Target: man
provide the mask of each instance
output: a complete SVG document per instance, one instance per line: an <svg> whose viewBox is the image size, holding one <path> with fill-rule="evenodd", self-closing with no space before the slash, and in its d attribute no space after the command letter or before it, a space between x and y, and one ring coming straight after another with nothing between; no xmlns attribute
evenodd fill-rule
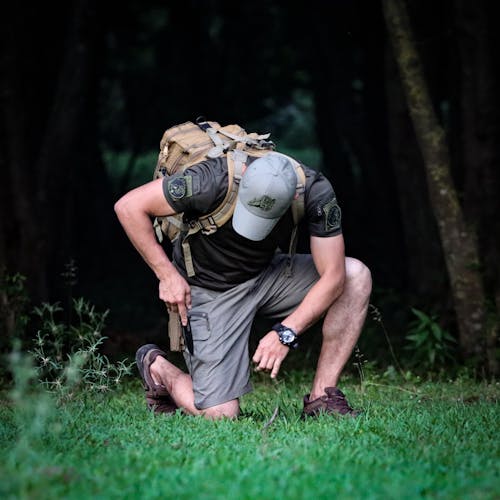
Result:
<svg viewBox="0 0 500 500"><path fill-rule="evenodd" d="M227 193L227 158L210 159L188 168L184 172L153 181L129 192L116 203L115 211L129 238L159 280L159 296L170 312L178 312L183 326L191 329L192 345L183 352L189 375L169 362L165 353L152 343L142 347L137 352L136 361L145 386L148 406L158 412L170 413L180 408L186 413L214 418L239 416L239 397L251 390L248 339L253 319L257 313L276 320L272 330L262 337L252 358L255 369L269 372L272 378L277 377L283 360L310 326L322 318L322 345L311 392L304 397L303 417L314 416L322 412L356 416L357 412L350 407L344 395L337 387L338 379L357 341L366 315L371 287L371 277L368 268L358 260L345 257L339 208L332 186L324 176L306 167L305 204L303 223L309 233L311 254L286 255L294 224L290 209L296 194L297 177L295 168L288 158L278 153L271 153L259 159L247 158L239 189L237 203L232 218L214 233L207 236L199 232L190 238L190 251L195 274L188 276L180 238L174 244L172 263L154 236L151 217L171 215L183 212L188 219L209 213L216 208Z"/></svg>

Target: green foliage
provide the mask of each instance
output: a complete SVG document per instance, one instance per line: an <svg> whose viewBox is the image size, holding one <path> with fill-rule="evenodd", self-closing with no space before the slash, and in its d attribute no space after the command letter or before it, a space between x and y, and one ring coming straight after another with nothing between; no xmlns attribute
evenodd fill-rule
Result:
<svg viewBox="0 0 500 500"><path fill-rule="evenodd" d="M5 498L170 498L307 499L343 499L496 498L500 487L498 472L499 441L498 384L477 383L467 377L438 382L408 381L397 377L388 384L384 376L373 384L369 378L362 391L354 379L344 380L342 386L352 405L365 410L362 417L355 419L323 416L315 420L300 421L301 398L310 388L311 374L304 372L285 373L276 384L260 374L254 378L255 391L242 399L242 417L235 421L225 420L213 421L176 414L171 416L155 415L146 410L142 388L138 381L122 386L122 392L108 393L105 406L95 393L82 400L72 400L44 417L42 428L30 434L31 446L21 454L17 441L20 437L19 420L14 419L15 405L0 407L0 497ZM25 414L24 430L31 424L32 414ZM28 400L25 407L36 403Z"/></svg>
<svg viewBox="0 0 500 500"><path fill-rule="evenodd" d="M12 349L7 358L12 381L10 390L0 395L1 404L0 417L0 442L9 441L9 454L2 459L0 470L0 497L5 498L47 498L45 492L55 478L64 477L64 469L48 466L44 451L47 437L60 438L64 426L77 419L85 400L92 395L93 405L102 403L103 394L121 383L124 376L129 373L131 366L122 361L114 364L98 352L104 338L102 332L107 312L101 313L82 298L73 301L73 315L56 304L43 304L33 310L40 323L32 352L24 352L20 338L14 339ZM70 400L74 402L73 412L68 415L66 406ZM60 319L64 315L68 318L75 318L73 323ZM33 490L34 482L38 486Z"/></svg>
<svg viewBox="0 0 500 500"><path fill-rule="evenodd" d="M72 325L58 319L63 310L58 304L43 304L33 310L40 320L40 327L34 340L33 354L38 378L45 387L54 390L63 395L68 395L79 389L95 391L107 391L119 384L124 376L130 373L131 365L123 361L112 363L98 351L105 338L102 333L108 311L103 313L96 311L95 307L81 297L73 301L73 309L76 317Z"/></svg>
<svg viewBox="0 0 500 500"><path fill-rule="evenodd" d="M5 396L1 398L4 411L0 411L1 428L0 439L9 441L9 453L2 461L4 466L0 469L5 477L0 477L0 483L4 484L7 480L12 488L16 489L16 494L12 494L6 498L29 498L29 491L25 488L30 482L35 469L43 465L43 459L39 451L43 446L43 437L54 428L55 407L52 395L43 389L37 382L37 371L34 365L33 356L26 352L22 351L20 339L16 339L13 343L12 352L7 356L8 366L13 381L11 389Z"/></svg>
<svg viewBox="0 0 500 500"><path fill-rule="evenodd" d="M409 329L406 338L408 343L405 347L406 350L411 351L414 364L422 367L426 369L433 369L444 364L448 361L454 360L453 351L455 340L447 331L442 328L436 320L436 316L430 316L418 309L412 308L411 311L416 317L409 325Z"/></svg>

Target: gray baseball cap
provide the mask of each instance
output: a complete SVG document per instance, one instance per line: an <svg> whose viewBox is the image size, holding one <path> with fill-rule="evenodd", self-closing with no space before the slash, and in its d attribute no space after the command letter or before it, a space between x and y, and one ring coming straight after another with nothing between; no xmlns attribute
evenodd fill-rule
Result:
<svg viewBox="0 0 500 500"><path fill-rule="evenodd" d="M242 176L232 223L235 231L242 236L250 240L257 241L263 240L271 231L290 206L296 193L297 177L294 166L287 157L278 153L271 153L254 161L249 165Z"/></svg>

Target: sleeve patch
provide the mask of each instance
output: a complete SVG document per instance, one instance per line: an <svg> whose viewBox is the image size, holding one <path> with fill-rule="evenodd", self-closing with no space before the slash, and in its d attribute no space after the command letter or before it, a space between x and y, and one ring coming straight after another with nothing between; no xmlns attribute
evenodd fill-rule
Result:
<svg viewBox="0 0 500 500"><path fill-rule="evenodd" d="M330 231L340 229L341 225L341 210L335 197L330 202L326 203L323 207L323 213L325 228L326 231Z"/></svg>
<svg viewBox="0 0 500 500"><path fill-rule="evenodd" d="M192 196L193 192L192 187L192 176L183 176L179 177L175 177L167 182L167 188L168 192L173 200L178 200L183 198Z"/></svg>

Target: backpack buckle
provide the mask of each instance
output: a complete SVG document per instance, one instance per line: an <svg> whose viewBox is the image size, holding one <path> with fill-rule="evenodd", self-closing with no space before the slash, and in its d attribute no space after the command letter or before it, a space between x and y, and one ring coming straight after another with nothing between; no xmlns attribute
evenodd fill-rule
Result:
<svg viewBox="0 0 500 500"><path fill-rule="evenodd" d="M200 221L200 222L202 226L201 232L205 235L210 235L216 232L218 228L216 223L213 217L211 215L201 220Z"/></svg>

